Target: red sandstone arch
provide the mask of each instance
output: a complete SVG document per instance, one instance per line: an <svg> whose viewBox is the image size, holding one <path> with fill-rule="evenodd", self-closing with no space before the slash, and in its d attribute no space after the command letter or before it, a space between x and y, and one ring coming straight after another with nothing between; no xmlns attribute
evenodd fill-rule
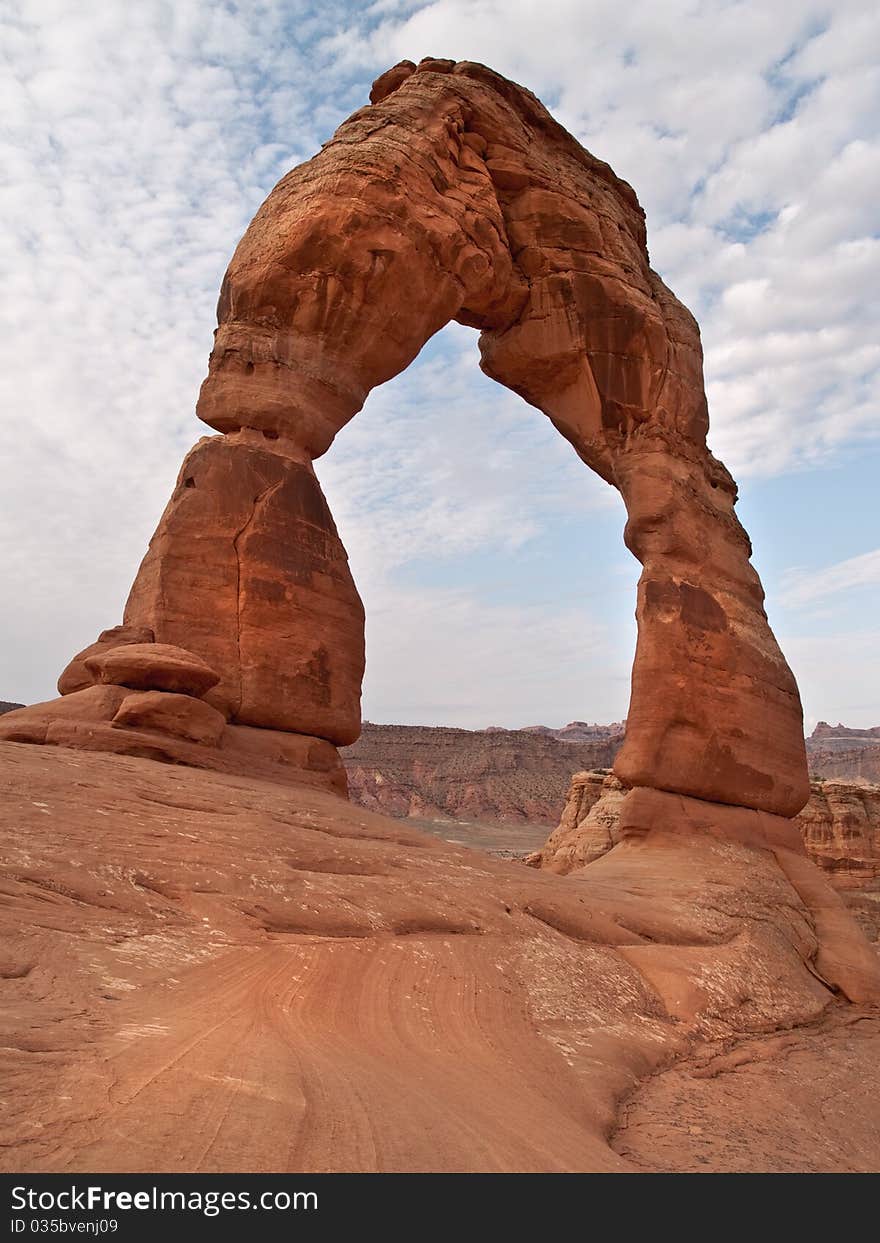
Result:
<svg viewBox="0 0 880 1243"><path fill-rule="evenodd" d="M430 336L452 319L480 329L481 367L546 414L587 464L620 490L627 508L626 544L643 565L637 601L638 636L626 741L615 770L629 784L792 816L809 795L798 688L767 622L748 537L735 516L736 484L705 446L708 423L698 326L648 264L644 216L633 191L557 124L533 95L478 64L431 60L398 65L376 81L369 106L356 112L313 159L290 172L268 196L235 252L221 289L216 340L197 413L222 436L202 440L191 452L130 594L123 631L110 634L94 651L142 637L194 651L221 675L206 698L235 725L289 732L343 744L358 736L364 614L334 525L311 466L377 386L406 368ZM61 692L79 691L95 679L78 658L61 679Z"/></svg>

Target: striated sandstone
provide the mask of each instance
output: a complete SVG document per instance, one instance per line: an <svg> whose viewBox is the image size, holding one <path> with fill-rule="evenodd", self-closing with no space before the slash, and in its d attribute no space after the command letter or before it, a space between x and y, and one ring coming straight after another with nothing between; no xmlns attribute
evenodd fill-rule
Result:
<svg viewBox="0 0 880 1243"><path fill-rule="evenodd" d="M880 786L864 782L813 781L810 801L794 821L778 821L783 833L782 845L794 827L807 854L827 875L868 940L880 946ZM665 809L657 806L658 793L639 791L643 814L634 818L631 799L628 810L623 801L625 790L616 778L601 772L584 772L573 775L561 821L542 848L525 858L528 865L561 874L577 873L631 834L646 832L662 823ZM729 824L730 815L739 816L736 809L693 804L704 831L711 825L722 832L729 831L742 838L743 824ZM675 808L674 822L686 826L691 811L689 799ZM834 920L843 918L836 909ZM763 826L773 825L772 817Z"/></svg>
<svg viewBox="0 0 880 1243"><path fill-rule="evenodd" d="M796 819L809 854L822 869L830 873L837 887L856 888L880 882L880 785L862 781L823 780L811 782L811 799Z"/></svg>
<svg viewBox="0 0 880 1243"><path fill-rule="evenodd" d="M441 843L315 789L69 749L0 744L0 852L4 1006L0 1167L9 1172L436 1171L623 1171L688 1168L696 1145L703 1170L865 1170L876 1168L877 1022L819 979L825 879L805 861L820 888L798 890L768 852L720 835L663 831L623 842L572 879L521 867ZM721 1054L755 1075L744 1108L732 1111L724 1077L702 1076L700 1068ZM797 1109L780 1108L779 1077L797 1048ZM837 1125L839 1102L846 1102L845 1136ZM790 1043L774 1052L773 1031Z"/></svg>
<svg viewBox="0 0 880 1243"><path fill-rule="evenodd" d="M573 766L593 766L612 763L620 742L600 735L584 743L561 742L549 732L494 729L473 731L440 727L376 725L365 722L359 741L342 751L352 802L393 817L450 818L487 823L552 825L558 821Z"/></svg>
<svg viewBox="0 0 880 1243"><path fill-rule="evenodd" d="M810 801L793 821L753 813L761 835L774 837L781 831L791 849L796 832L810 858L831 875L838 888L871 885L880 878L880 786L871 783L813 780ZM668 801L660 792L635 791L623 802L628 789L607 772L583 772L573 774L560 822L542 849L529 858L530 865L564 873L586 865L628 835L648 831L664 820ZM683 825L696 813L705 832L709 824L722 827L729 816L742 817L743 809L716 807L685 799L674 804L674 821ZM738 828L735 835L742 838L742 828Z"/></svg>
<svg viewBox="0 0 880 1243"><path fill-rule="evenodd" d="M809 770L812 777L847 781L861 779L871 783L880 783L880 745L867 745L851 748L842 747L828 748L821 746L809 749Z"/></svg>
<svg viewBox="0 0 880 1243"><path fill-rule="evenodd" d="M564 874L586 865L608 851L621 840L620 829L621 804L628 790L614 774L604 771L575 773L571 779L565 804L559 823L541 850L529 855L525 860L531 867L543 867L555 873Z"/></svg>
<svg viewBox="0 0 880 1243"><path fill-rule="evenodd" d="M820 721L806 742L809 767L812 776L839 779L863 779L870 782L880 782L880 727L864 728L850 728L840 724L833 726Z"/></svg>
<svg viewBox="0 0 880 1243"><path fill-rule="evenodd" d="M279 731L227 725L222 714L203 701L164 692L134 692L122 686L101 683L44 704L36 704L4 715L0 721L0 740L111 753L279 782L322 787L344 797L347 792L346 774L335 747L324 739ZM117 713L127 701L142 702L188 699L189 724L185 726L181 712L151 712L146 720L135 710L134 719L120 720ZM201 731L199 742L185 735Z"/></svg>

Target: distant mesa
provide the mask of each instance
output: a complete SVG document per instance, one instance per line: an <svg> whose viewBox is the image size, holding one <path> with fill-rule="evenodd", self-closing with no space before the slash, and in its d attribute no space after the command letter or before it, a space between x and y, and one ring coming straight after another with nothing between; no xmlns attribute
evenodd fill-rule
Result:
<svg viewBox="0 0 880 1243"><path fill-rule="evenodd" d="M352 802L397 818L442 819L450 817L486 825L555 825L559 821L573 770L611 769L623 743L626 721L600 725L576 721L557 729L542 725L514 729L498 726L469 730L447 727L373 724L365 721L359 742L341 750ZM828 739L806 741L812 778L880 781L880 742L872 742L874 730L854 731L844 729L839 752L822 748ZM858 735L853 749L851 735Z"/></svg>
<svg viewBox="0 0 880 1243"><path fill-rule="evenodd" d="M498 732L507 733L525 733L541 735L555 738L561 741L585 741L623 736L626 728L626 720L605 725L595 724L579 721L574 721L560 728L549 727L545 725L534 725L517 728L492 725L479 732L488 733Z"/></svg>
<svg viewBox="0 0 880 1243"><path fill-rule="evenodd" d="M860 739L880 741L880 726L865 728L852 728L839 723L835 726L820 720L810 736L810 741L815 741L833 738Z"/></svg>
<svg viewBox="0 0 880 1243"><path fill-rule="evenodd" d="M865 728L856 728L819 722L806 742L806 749L809 769L812 776L830 779L861 779L873 782L880 782L880 726Z"/></svg>
<svg viewBox="0 0 880 1243"><path fill-rule="evenodd" d="M377 725L365 723L359 741L341 750L352 802L397 818L436 819L450 818L482 823L555 825L574 768L612 766L624 739L617 727L589 726L583 738L569 725L556 732L547 728L517 730L495 727L475 731L447 727Z"/></svg>

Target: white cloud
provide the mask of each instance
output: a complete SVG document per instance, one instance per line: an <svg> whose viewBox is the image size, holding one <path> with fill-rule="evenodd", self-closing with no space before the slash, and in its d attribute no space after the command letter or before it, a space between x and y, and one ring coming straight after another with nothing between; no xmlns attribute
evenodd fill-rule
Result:
<svg viewBox="0 0 880 1243"><path fill-rule="evenodd" d="M591 716L604 721L612 720L615 707L629 698L630 658L625 646L585 609L562 609L539 606L486 606L465 590L406 591L387 584L371 584L367 598L368 679L363 712L368 719L385 723L426 721L477 729L494 723L510 727L549 722L556 725L582 717L588 704ZM634 644L634 625L627 637Z"/></svg>
<svg viewBox="0 0 880 1243"><path fill-rule="evenodd" d="M789 570L783 575L779 600L787 608L799 608L832 598L850 590L867 587L880 587L880 548L814 571L795 568ZM871 663L876 662L876 653Z"/></svg>
<svg viewBox="0 0 880 1243"><path fill-rule="evenodd" d="M391 11L378 26L352 26L334 35L330 45L346 62L384 64L396 57L446 56L481 60L535 89L580 140L635 185L647 212L653 263L700 318L706 350L713 447L738 476L774 473L831 457L842 443L880 437L880 414L873 396L880 383L880 315L876 293L880 255L875 216L880 176L877 118L880 113L880 23L871 0L843 0L833 6L818 0L788 6L718 0L637 0L623 7L611 0L554 0L536 6L531 0L437 0L401 17Z"/></svg>
<svg viewBox="0 0 880 1243"><path fill-rule="evenodd" d="M518 548L558 519L622 505L616 491L587 469L541 413L479 373L475 332L451 324L432 346L431 357L372 394L363 412L341 432L329 454L315 464L357 572L383 576L417 557L441 559L477 551L504 553Z"/></svg>

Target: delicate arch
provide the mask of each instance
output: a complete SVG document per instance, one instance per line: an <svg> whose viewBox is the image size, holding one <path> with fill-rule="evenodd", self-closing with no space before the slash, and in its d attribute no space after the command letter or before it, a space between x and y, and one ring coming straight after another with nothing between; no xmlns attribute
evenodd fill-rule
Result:
<svg viewBox="0 0 880 1243"><path fill-rule="evenodd" d="M708 423L698 325L649 266L643 214L633 190L556 123L533 95L478 64L430 60L397 65L375 83L370 104L347 120L317 156L286 175L261 207L233 256L221 290L215 346L197 410L223 436L202 440L189 456L127 602L125 627L195 651L222 675L208 699L239 724L311 735L342 745L358 735L364 616L341 543L311 466L374 388L406 368L430 336L452 319L480 328L481 368L544 412L587 464L620 490L627 508L626 544L643 565L637 602L638 636L626 741L615 770L628 783L792 816L809 794L798 688L767 623L748 538L735 516L736 485L705 445Z"/></svg>

